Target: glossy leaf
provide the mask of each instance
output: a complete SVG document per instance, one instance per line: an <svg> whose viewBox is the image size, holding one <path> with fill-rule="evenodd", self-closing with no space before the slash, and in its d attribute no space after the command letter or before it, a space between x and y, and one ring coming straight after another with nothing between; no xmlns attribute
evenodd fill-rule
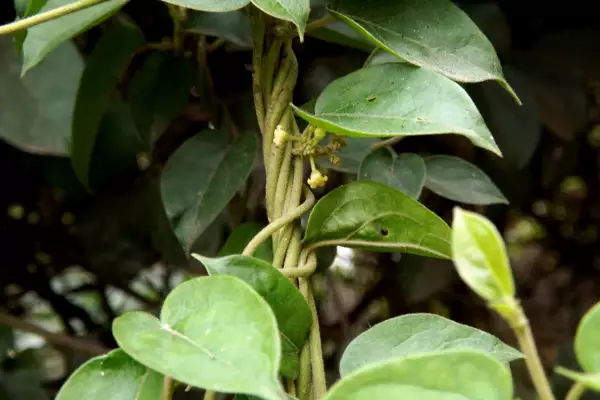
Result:
<svg viewBox="0 0 600 400"><path fill-rule="evenodd" d="M185 25L187 31L203 35L216 37L224 39L241 47L248 48L252 48L252 35L250 22L246 13L240 9L235 11L218 13L196 12L190 12Z"/></svg>
<svg viewBox="0 0 600 400"><path fill-rule="evenodd" d="M0 72L0 137L12 145L24 151L43 155L66 156L69 151L69 135L79 80L83 71L83 62L75 46L71 43L66 43L60 46L46 59L44 63L21 79L20 74L21 62L14 49L10 36L0 36L0 57L2 61Z"/></svg>
<svg viewBox="0 0 600 400"><path fill-rule="evenodd" d="M143 312L128 313L116 319L113 324L113 333L120 347L137 361L163 374L189 385L220 392L253 394L268 400L279 400L285 398L277 377L279 367L281 346L275 318L269 306L249 285L234 277L219 276L197 278L184 282L173 290L166 299L160 314L160 320Z"/></svg>
<svg viewBox="0 0 600 400"><path fill-rule="evenodd" d="M220 275L229 275L237 277L247 283L268 302L275 315L282 338L282 349L285 353L282 360L281 371L287 377L296 379L299 354L306 340L312 321L312 316L308 305L303 296L291 282L270 264L257 258L239 255L233 255L221 258L209 258L194 254L195 258L202 262L211 276Z"/></svg>
<svg viewBox="0 0 600 400"><path fill-rule="evenodd" d="M482 171L474 165L458 157L442 155L428 157L425 159L426 169L426 179L425 186L436 194L454 201L470 204L484 205L495 204L508 204L508 201L488 176Z"/></svg>
<svg viewBox="0 0 600 400"><path fill-rule="evenodd" d="M496 80L501 84L516 98L516 96L502 75L502 68L492 45L479 29L462 10L447 0L431 0L427 1L411 0L338 0L333 2L330 9L333 15L343 21L380 47L409 63L435 71L459 82L478 82L488 80Z"/></svg>
<svg viewBox="0 0 600 400"><path fill-rule="evenodd" d="M447 350L437 353L427 353L383 362L365 367L345 377L334 385L323 399L328 400L380 400L389 399L424 400L512 400L512 380L508 368L500 362L481 352L464 350Z"/></svg>
<svg viewBox="0 0 600 400"><path fill-rule="evenodd" d="M247 245L257 233L261 231L265 226L252 222L245 222L236 227L230 234L225 243L219 251L217 255L219 257L223 257L236 254L241 254ZM272 241L268 240L259 245L253 256L264 261L271 263L273 256Z"/></svg>
<svg viewBox="0 0 600 400"><path fill-rule="evenodd" d="M397 251L441 258L450 258L450 229L443 220L418 202L402 192L380 183L371 181L355 181L334 190L319 200L311 212L306 229L304 241L308 243L317 243L317 246L328 245L362 248L381 251Z"/></svg>
<svg viewBox="0 0 600 400"><path fill-rule="evenodd" d="M600 373L583 373L575 371L568 370L564 368L559 367L555 369L557 373L573 380L580 383L587 388L600 392Z"/></svg>
<svg viewBox="0 0 600 400"><path fill-rule="evenodd" d="M433 353L450 349L468 349L477 350L485 353L499 361L506 363L523 357L520 352L503 343L497 338L485 332L469 326L461 324L434 314L411 314L389 319L374 326L357 337L347 347L340 362L340 374L345 376L367 365L424 353Z"/></svg>
<svg viewBox="0 0 600 400"><path fill-rule="evenodd" d="M213 12L223 12L236 10L245 7L249 2L249 0L180 0L162 0L162 1L182 7L194 10Z"/></svg>
<svg viewBox="0 0 600 400"><path fill-rule="evenodd" d="M254 5L262 11L276 18L292 22L297 28L301 40L303 39L306 23L310 10L309 0L250 0Z"/></svg>
<svg viewBox="0 0 600 400"><path fill-rule="evenodd" d="M132 81L129 100L133 116L139 131L148 148L152 148L157 139L162 135L174 118L178 116L188 103L189 95L195 79L194 65L190 60L174 56L168 53L158 52L150 55L135 75Z"/></svg>
<svg viewBox="0 0 600 400"><path fill-rule="evenodd" d="M383 183L395 188L417 200L421 193L425 180L426 172L425 163L422 157L417 154L411 153L402 153L399 155L389 148L381 148L367 155L363 160L360 166L359 173L359 179L372 180Z"/></svg>
<svg viewBox="0 0 600 400"><path fill-rule="evenodd" d="M94 358L88 361L76 370L64 384L57 395L55 400L79 400L84 398L88 400L102 400L106 399L117 400L160 400L163 386L163 376L138 363L121 350L115 350L105 355Z"/></svg>
<svg viewBox="0 0 600 400"><path fill-rule="evenodd" d="M71 161L76 174L79 179L85 186L89 186L88 181L89 166L101 121L110 104L113 93L122 73L127 67L136 49L144 44L144 38L142 32L134 26L116 25L106 32L96 45L89 57L79 85L76 102L73 114L71 137Z"/></svg>
<svg viewBox="0 0 600 400"><path fill-rule="evenodd" d="M29 70L38 64L61 43L100 23L115 13L129 1L127 0L107 0L95 5L32 27L28 29L27 34L22 46L23 58L23 63L22 74L24 74ZM75 2L72 0L48 0L38 12L44 12Z"/></svg>
<svg viewBox="0 0 600 400"><path fill-rule="evenodd" d="M587 312L580 322L575 339L575 352L579 363L585 372L594 373L600 373L600 303L598 303Z"/></svg>
<svg viewBox="0 0 600 400"><path fill-rule="evenodd" d="M457 206L454 210L454 216L452 226L452 259L461 278L470 288L489 303L506 300L515 296L514 282L504 242L496 227L484 217L478 214L460 209Z"/></svg>
<svg viewBox="0 0 600 400"><path fill-rule="evenodd" d="M230 143L227 133L216 130L205 130L186 141L169 159L163 171L161 179L161 194L166 213L174 228L176 235L187 253L195 241L224 208L246 180L252 169L256 155L258 143L256 136L251 133L242 134Z"/></svg>
<svg viewBox="0 0 600 400"><path fill-rule="evenodd" d="M500 151L473 102L465 91L456 83L434 72L408 65L391 63L361 69L334 81L323 91L316 101L314 115L294 107L295 111L305 120L328 131L342 135L370 137L407 136L441 134L453 133L465 136L475 144L499 155Z"/></svg>

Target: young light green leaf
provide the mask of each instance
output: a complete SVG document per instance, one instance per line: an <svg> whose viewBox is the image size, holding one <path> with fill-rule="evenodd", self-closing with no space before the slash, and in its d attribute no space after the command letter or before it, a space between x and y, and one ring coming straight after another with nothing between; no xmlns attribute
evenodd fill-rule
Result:
<svg viewBox="0 0 600 400"><path fill-rule="evenodd" d="M358 175L360 179L377 181L397 189L415 199L420 196L425 180L426 172L425 163L422 157L417 154L409 153L396 154L392 149L386 148L381 148L367 155L361 163Z"/></svg>
<svg viewBox="0 0 600 400"><path fill-rule="evenodd" d="M236 10L244 7L248 4L250 0L217 0L219 1L211 0L161 0L167 3L194 10L213 12L224 12Z"/></svg>
<svg viewBox="0 0 600 400"><path fill-rule="evenodd" d="M256 155L258 143L256 136L252 133L241 134L230 143L227 133L216 130L205 130L186 141L169 159L163 171L161 179L161 194L166 213L172 224L179 240L187 253L195 241L224 208L246 180L252 169Z"/></svg>
<svg viewBox="0 0 600 400"><path fill-rule="evenodd" d="M598 303L587 312L580 322L575 339L575 352L579 363L584 370L589 373L600 373L600 303Z"/></svg>
<svg viewBox="0 0 600 400"><path fill-rule="evenodd" d="M300 39L303 40L306 24L310 11L310 7L309 0L251 0L252 4L253 4L262 11L276 18L292 22L297 28Z"/></svg>
<svg viewBox="0 0 600 400"><path fill-rule="evenodd" d="M491 221L478 214L455 207L452 228L452 259L461 278L470 288L489 303L509 299L515 297L515 290L514 281L504 242L501 236Z"/></svg>
<svg viewBox="0 0 600 400"><path fill-rule="evenodd" d="M481 351L502 362L506 363L523 357L521 353L486 332L464 325L434 314L409 314L384 321L374 326L357 337L347 347L340 362L340 374L345 376L367 365L379 363L386 360L402 358L423 353L434 353L442 350L455 349L472 349Z"/></svg>
<svg viewBox="0 0 600 400"><path fill-rule="evenodd" d="M105 355L94 358L88 361L76 370L65 383L57 395L55 400L102 400L106 399L117 400L160 400L163 386L163 376L138 363L121 350L115 350Z"/></svg>
<svg viewBox="0 0 600 400"><path fill-rule="evenodd" d="M130 96L129 101L132 113L141 136L150 150L158 138L162 135L174 118L178 116L188 103L189 95L195 79L195 73L194 66L191 60L178 57L168 53L159 52L149 55L143 65L136 73L130 85Z"/></svg>
<svg viewBox="0 0 600 400"><path fill-rule="evenodd" d="M185 29L190 32L208 36L212 36L224 39L238 46L245 48L252 48L252 33L249 19L246 13L240 9L235 11L218 13L198 12L190 12L185 24Z"/></svg>
<svg viewBox="0 0 600 400"><path fill-rule="evenodd" d="M573 380L582 384L586 387L594 390L600 392L600 372L592 373L583 373L566 369L567 368L557 367L555 370L557 373Z"/></svg>
<svg viewBox="0 0 600 400"><path fill-rule="evenodd" d="M113 324L113 334L120 347L137 361L165 375L170 376L182 383L218 392L254 394L268 400L286 399L278 380L278 375L281 347L275 318L268 304L248 285L235 277L225 276L195 278L185 282L174 289L165 300L159 320L153 316L142 312L128 313L116 319Z"/></svg>
<svg viewBox="0 0 600 400"><path fill-rule="evenodd" d="M22 75L38 64L53 50L63 42L100 23L117 12L122 7L129 1L127 0L106 0L95 5L55 19L34 26L28 29L27 34L22 46L23 60ZM72 0L48 0L46 4L38 11L43 12L48 11L75 2Z"/></svg>
<svg viewBox="0 0 600 400"><path fill-rule="evenodd" d="M512 381L509 370L505 365L486 354L478 351L456 349L410 356L401 359L389 360L364 367L346 376L334 385L323 400L385 400L389 399L422 400L512 400Z"/></svg>
<svg viewBox="0 0 600 400"><path fill-rule="evenodd" d="M368 249L376 251L398 251L440 258L450 258L450 229L442 219L412 198L398 190L377 182L369 181L355 181L334 190L318 201L310 214L306 229L304 241L318 246L331 245Z"/></svg>
<svg viewBox="0 0 600 400"><path fill-rule="evenodd" d="M309 332L312 320L312 314L306 301L302 295L292 283L270 264L257 258L240 255L233 255L221 258L209 258L194 254L193 256L203 264L211 276L220 275L229 275L237 277L250 285L267 301L274 313L278 323L278 327L282 336L282 348L285 356L282 360L281 371L283 375L294 380L297 376L298 358Z"/></svg>
<svg viewBox="0 0 600 400"><path fill-rule="evenodd" d="M468 204L486 205L493 204L508 204L508 201L488 176L482 171L474 165L458 157L442 155L428 157L425 159L426 171L426 177L425 186L432 191L440 196L447 198L451 200Z"/></svg>
<svg viewBox="0 0 600 400"><path fill-rule="evenodd" d="M336 0L330 8L331 13L383 49L412 64L432 70L460 82L479 82L487 80L496 80L503 86L518 100L516 95L503 77L501 65L492 44L463 11L448 0L431 0L427 1L411 0Z"/></svg>
<svg viewBox="0 0 600 400"><path fill-rule="evenodd" d="M219 257L223 257L236 254L241 254L246 246L256 234L262 230L265 226L252 222L245 222L236 227L230 234L225 243L219 251L217 255ZM272 241L266 240L256 250L253 256L269 263L272 263L273 256Z"/></svg>
<svg viewBox="0 0 600 400"><path fill-rule="evenodd" d="M460 85L434 72L407 64L382 64L358 70L333 82L318 97L313 115L294 106L298 115L312 124L341 135L375 137L427 135L452 133L465 136L476 145L499 155L500 151L472 100Z"/></svg>
<svg viewBox="0 0 600 400"><path fill-rule="evenodd" d="M44 63L21 79L20 75L21 61L15 53L10 36L0 36L0 57L2 64L0 71L0 137L12 145L24 151L45 155L66 156L69 152L69 136L71 123L79 81L84 68L83 62L74 44L66 43L60 46L46 59Z"/></svg>
<svg viewBox="0 0 600 400"><path fill-rule="evenodd" d="M136 49L144 44L145 40L142 33L138 28L131 25L116 25L104 34L93 50L89 57L79 85L73 116L71 134L71 161L75 172L80 181L89 188L88 176L90 163L101 121L111 101L113 93L123 71L127 68Z"/></svg>

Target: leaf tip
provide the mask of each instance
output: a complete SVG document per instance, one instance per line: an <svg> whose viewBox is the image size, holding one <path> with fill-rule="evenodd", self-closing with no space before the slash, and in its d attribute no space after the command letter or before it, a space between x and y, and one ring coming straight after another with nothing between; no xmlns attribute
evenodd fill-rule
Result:
<svg viewBox="0 0 600 400"><path fill-rule="evenodd" d="M507 81L503 78L498 80L499 84L506 90L519 106L520 106L524 105L514 90Z"/></svg>

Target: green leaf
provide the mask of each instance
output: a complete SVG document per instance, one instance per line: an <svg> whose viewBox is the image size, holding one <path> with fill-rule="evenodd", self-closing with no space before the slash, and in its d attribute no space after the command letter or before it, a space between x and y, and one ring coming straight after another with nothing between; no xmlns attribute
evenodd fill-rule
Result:
<svg viewBox="0 0 600 400"><path fill-rule="evenodd" d="M405 61L398 58L392 54L380 48L375 48L377 49L373 50L365 62L364 67L371 66L382 64L391 63L402 63Z"/></svg>
<svg viewBox="0 0 600 400"><path fill-rule="evenodd" d="M382 148L371 153L364 158L360 166L359 173L359 179L372 180L383 183L387 185L395 188L415 199L420 196L425 180L426 172L425 163L422 157L417 154L411 153L404 153L397 155L392 149L386 148Z"/></svg>
<svg viewBox="0 0 600 400"><path fill-rule="evenodd" d="M249 19L246 13L240 9L235 11L218 13L196 12L190 12L185 25L187 31L207 36L212 36L222 38L243 48L252 48L252 33Z"/></svg>
<svg viewBox="0 0 600 400"><path fill-rule="evenodd" d="M515 296L514 281L508 258L504 241L494 225L486 218L478 214L455 207L452 228L452 259L461 278L470 288L489 303L506 300Z"/></svg>
<svg viewBox="0 0 600 400"><path fill-rule="evenodd" d="M187 253L195 241L224 208L246 180L252 169L256 155L258 143L256 136L252 133L241 134L230 143L227 133L216 130L205 130L186 141L169 159L163 171L161 179L161 194L166 213L175 229L175 233Z"/></svg>
<svg viewBox="0 0 600 400"><path fill-rule="evenodd" d="M195 73L194 66L191 60L178 57L168 53L157 52L150 55L135 75L131 83L129 100L133 116L139 131L148 147L152 148L157 139L162 135L174 118L178 116L188 103L189 95L195 79Z"/></svg>
<svg viewBox="0 0 600 400"><path fill-rule="evenodd" d="M0 137L12 145L24 151L38 154L60 156L68 155L69 134L78 85L84 67L83 62L75 46L71 43L65 43L59 47L46 59L44 63L21 79L19 72L22 64L15 52L9 36L1 36L0 41L0 57L2 61L0 72Z"/></svg>
<svg viewBox="0 0 600 400"><path fill-rule="evenodd" d="M600 392L600 373L583 373L569 370L561 367L556 367L556 372L561 375L562 375L582 384L586 387L594 390Z"/></svg>
<svg viewBox="0 0 600 400"><path fill-rule="evenodd" d="M458 157L452 156L439 155L425 158L426 170L426 179L425 186L432 191L440 196L459 202L470 204L482 205L497 204L508 204L508 201L488 176L482 171L474 165Z"/></svg>
<svg viewBox="0 0 600 400"><path fill-rule="evenodd" d="M324 41L368 52L372 51L374 46L370 41L364 39L364 37L343 23L338 21L333 21L325 26L311 31L307 35Z"/></svg>
<svg viewBox="0 0 600 400"><path fill-rule="evenodd" d="M88 59L79 87L73 115L71 135L71 161L76 174L79 179L85 186L89 188L88 177L90 162L100 125L103 117L108 108L121 75L129 64L136 49L144 44L144 38L142 33L138 28L131 25L116 25L104 34L93 50Z"/></svg>
<svg viewBox="0 0 600 400"><path fill-rule="evenodd" d="M503 77L501 66L492 44L462 10L448 0L432 0L426 1L408 0L336 0L330 8L331 13L383 49L412 64L432 70L459 82L479 82L487 80L496 80L503 86L518 100L516 95Z"/></svg>
<svg viewBox="0 0 600 400"><path fill-rule="evenodd" d="M318 201L310 214L306 229L304 241L318 246L332 245L367 249L381 251L398 251L440 258L450 258L450 229L444 221L425 207L404 193L383 184L371 181L355 181L334 190Z"/></svg>
<svg viewBox="0 0 600 400"><path fill-rule="evenodd" d="M18 18L16 19L20 19L28 17L38 13L45 4L46 4L47 0L15 0L15 8ZM14 43L17 50L18 54L22 54L22 46L27 34L27 30L21 30L13 33Z"/></svg>
<svg viewBox="0 0 600 400"><path fill-rule="evenodd" d="M163 386L163 376L158 373L147 368L134 360L121 350L115 350L105 355L94 358L88 361L76 370L65 383L57 395L56 400L77 400L85 398L87 400L102 400L106 399L117 400L160 400Z"/></svg>
<svg viewBox="0 0 600 400"><path fill-rule="evenodd" d="M262 11L276 18L291 22L296 26L301 40L303 40L306 23L310 10L309 0L250 0L254 5Z"/></svg>
<svg viewBox="0 0 600 400"><path fill-rule="evenodd" d="M347 347L340 362L340 374L345 376L369 364L375 364L386 360L402 358L423 353L434 353L442 350L455 349L469 349L478 350L485 353L499 361L506 363L523 357L521 353L486 332L464 325L434 314L411 314L389 319L374 326L354 339Z"/></svg>
<svg viewBox="0 0 600 400"><path fill-rule="evenodd" d="M293 351L294 359L298 359L300 351L306 340L309 332L312 320L312 315L308 305L303 296L291 282L270 264L257 258L240 255L233 255L221 258L209 258L194 254L195 258L204 264L210 275L229 275L237 277L247 283L266 300L275 314L282 337L282 343L287 343L289 350ZM295 378L298 373L291 368L287 368L295 372L292 376L285 375L290 378Z"/></svg>
<svg viewBox="0 0 600 400"><path fill-rule="evenodd" d="M25 39L22 48L24 58L22 70L22 75L38 64L52 51L63 42L100 23L115 13L126 4L128 0L107 0L98 4L29 28ZM46 3L39 11L44 12L73 3L73 0L48 0Z"/></svg>
<svg viewBox="0 0 600 400"><path fill-rule="evenodd" d="M370 137L407 136L441 134L453 133L465 136L476 145L500 155L500 151L472 100L460 85L434 72L419 68L406 64L383 64L361 69L334 81L319 96L315 105L315 111L313 115L295 107L297 114L312 124L341 135Z"/></svg>
<svg viewBox="0 0 600 400"><path fill-rule="evenodd" d="M410 356L400 359L386 361L365 367L345 377L333 386L323 400L377 400L392 399L415 400L512 400L512 381L508 368L500 362L481 352L464 350L447 350L437 353L432 353Z"/></svg>
<svg viewBox="0 0 600 400"><path fill-rule="evenodd" d="M251 239L265 227L261 225L253 222L245 222L236 227L230 234L225 243L217 254L218 257L223 257L236 254L241 254ZM272 241L268 240L259 245L254 254L255 257L271 264L273 257Z"/></svg>
<svg viewBox="0 0 600 400"><path fill-rule="evenodd" d="M278 381L278 375L281 347L275 317L269 306L249 285L234 277L218 276L196 278L185 282L174 289L165 300L159 319L142 312L128 313L116 319L113 324L113 333L120 347L137 361L163 374L186 384L218 392L254 394L268 400L278 400L286 398Z"/></svg>
<svg viewBox="0 0 600 400"><path fill-rule="evenodd" d="M213 12L223 12L236 10L245 7L249 2L249 0L162 0L162 1L182 7L194 10Z"/></svg>
<svg viewBox="0 0 600 400"><path fill-rule="evenodd" d="M600 373L600 303L598 303L586 313L580 322L575 339L575 352L579 363L586 372L593 373Z"/></svg>

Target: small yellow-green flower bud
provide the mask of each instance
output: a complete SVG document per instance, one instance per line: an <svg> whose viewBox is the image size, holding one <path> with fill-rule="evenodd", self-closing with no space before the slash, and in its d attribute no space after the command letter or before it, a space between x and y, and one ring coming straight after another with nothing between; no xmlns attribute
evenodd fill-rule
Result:
<svg viewBox="0 0 600 400"><path fill-rule="evenodd" d="M281 125L278 125L275 130L274 135L274 139L273 141L276 146L279 147L285 144L289 137L289 135L284 129Z"/></svg>
<svg viewBox="0 0 600 400"><path fill-rule="evenodd" d="M325 186L326 183L328 179L328 177L321 174L321 172L317 170L313 170L311 173L310 177L307 181L308 185L313 189L316 189Z"/></svg>
<svg viewBox="0 0 600 400"><path fill-rule="evenodd" d="M314 138L319 141L325 138L326 135L326 131L323 129L319 127L315 129L314 134Z"/></svg>
<svg viewBox="0 0 600 400"><path fill-rule="evenodd" d="M332 154L331 156L330 154L330 161L333 165L337 165L336 166L341 164L341 158L337 155Z"/></svg>

